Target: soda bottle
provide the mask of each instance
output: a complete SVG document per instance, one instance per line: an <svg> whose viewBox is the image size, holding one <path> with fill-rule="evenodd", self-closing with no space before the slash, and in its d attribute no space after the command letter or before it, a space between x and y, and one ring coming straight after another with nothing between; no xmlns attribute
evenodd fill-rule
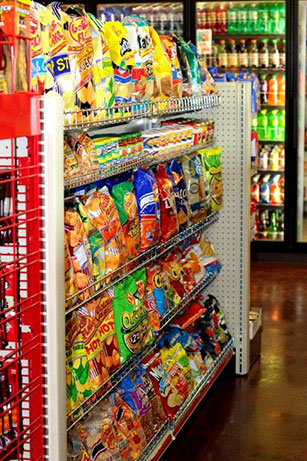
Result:
<svg viewBox="0 0 307 461"><path fill-rule="evenodd" d="M247 33L252 34L253 34L257 33L258 13L257 5L254 3L249 6L247 14L248 14L247 29Z"/></svg>
<svg viewBox="0 0 307 461"><path fill-rule="evenodd" d="M248 67L248 54L247 49L245 45L245 40L243 39L241 40L240 41L240 45L238 51L238 61L239 67L244 68Z"/></svg>
<svg viewBox="0 0 307 461"><path fill-rule="evenodd" d="M267 239L268 228L267 221L268 221L267 214L268 214L267 209L266 211L262 211L260 215L260 221L259 234L259 238L264 240Z"/></svg>
<svg viewBox="0 0 307 461"><path fill-rule="evenodd" d="M279 29L278 33L283 34L287 33L286 32L286 6L285 2L280 2L278 3L279 13Z"/></svg>
<svg viewBox="0 0 307 461"><path fill-rule="evenodd" d="M267 68L269 65L269 53L267 45L268 39L263 39L261 42L261 47L259 51L259 66L263 68Z"/></svg>
<svg viewBox="0 0 307 461"><path fill-rule="evenodd" d="M224 68L226 68L228 65L228 57L226 48L225 44L225 40L220 40L220 44L218 57L219 67Z"/></svg>
<svg viewBox="0 0 307 461"><path fill-rule="evenodd" d="M271 240L276 240L278 237L278 230L276 216L276 212L272 210L270 218L270 223L267 232L267 238Z"/></svg>
<svg viewBox="0 0 307 461"><path fill-rule="evenodd" d="M285 39L282 39L279 44L279 55L280 67L282 67L284 68L286 64L286 50L285 43L286 43Z"/></svg>
<svg viewBox="0 0 307 461"><path fill-rule="evenodd" d="M237 21L237 11L236 6L231 3L227 11L227 22L228 30L229 34L232 34L236 32L237 31L236 27Z"/></svg>
<svg viewBox="0 0 307 461"><path fill-rule="evenodd" d="M261 110L257 115L257 129L259 140L267 140L268 138L268 131L267 133L268 127L267 110L265 109L266 110Z"/></svg>
<svg viewBox="0 0 307 461"><path fill-rule="evenodd" d="M280 27L279 18L279 7L278 3L271 3L269 4L268 13L269 21L268 28L268 32L272 34L274 34L279 33L279 25Z"/></svg>
<svg viewBox="0 0 307 461"><path fill-rule="evenodd" d="M206 11L205 7L200 5L201 6L197 7L197 28L200 29L205 29L206 27Z"/></svg>
<svg viewBox="0 0 307 461"><path fill-rule="evenodd" d="M278 140L279 128L279 118L278 114L279 110L275 109L268 112L268 127L267 131L268 137L269 140L274 141Z"/></svg>
<svg viewBox="0 0 307 461"><path fill-rule="evenodd" d="M286 114L285 110L280 110L278 113L278 140L283 141L285 140L285 132L286 118Z"/></svg>
<svg viewBox="0 0 307 461"><path fill-rule="evenodd" d="M251 42L248 52L248 59L249 67L253 67L257 68L259 65L259 58L257 44L257 40L253 39Z"/></svg>
<svg viewBox="0 0 307 461"><path fill-rule="evenodd" d="M218 4L218 6L216 9L216 33L224 34L227 33L227 13L224 5L222 4Z"/></svg>
<svg viewBox="0 0 307 461"><path fill-rule="evenodd" d="M278 87L277 76L276 74L272 74L268 81L268 93L267 104L270 105L274 106L278 104Z"/></svg>
<svg viewBox="0 0 307 461"><path fill-rule="evenodd" d="M231 39L230 42L228 50L228 66L231 67L238 67L238 55L236 47L236 44L234 39Z"/></svg>
<svg viewBox="0 0 307 461"><path fill-rule="evenodd" d="M238 29L237 32L241 34L247 33L247 6L244 4L239 4L237 12L238 25Z"/></svg>
<svg viewBox="0 0 307 461"><path fill-rule="evenodd" d="M268 104L268 90L267 75L265 74L261 74L260 77L260 94L261 104Z"/></svg>
<svg viewBox="0 0 307 461"><path fill-rule="evenodd" d="M213 31L213 33L216 33L216 29L217 25L216 22L216 13L215 8L214 6L210 6L207 11L207 27Z"/></svg>
<svg viewBox="0 0 307 461"><path fill-rule="evenodd" d="M259 33L264 34L268 33L268 9L266 4L265 3L261 3L260 5L259 3L258 14L258 19L259 29Z"/></svg>
<svg viewBox="0 0 307 461"><path fill-rule="evenodd" d="M276 237L280 240L283 240L284 238L284 215L282 210L278 210L277 213L277 219L278 233L278 237Z"/></svg>
<svg viewBox="0 0 307 461"><path fill-rule="evenodd" d="M279 52L277 45L278 40L277 39L273 39L272 42L272 44L270 48L269 57L269 66L274 68L278 68L280 67L280 63Z"/></svg>
<svg viewBox="0 0 307 461"><path fill-rule="evenodd" d="M278 81L278 105L285 106L286 87L286 84L285 75L283 74L279 76Z"/></svg>

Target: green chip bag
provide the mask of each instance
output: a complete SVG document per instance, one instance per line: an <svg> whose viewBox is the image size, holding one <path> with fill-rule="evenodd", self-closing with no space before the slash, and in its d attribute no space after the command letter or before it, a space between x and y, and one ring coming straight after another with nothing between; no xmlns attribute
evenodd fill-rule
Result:
<svg viewBox="0 0 307 461"><path fill-rule="evenodd" d="M146 278L146 270L144 268L137 271L132 275L128 277L114 287L114 296L112 303L114 313L115 329L120 351L121 363L123 363L131 356L140 352L143 347L151 343L153 339L153 334L151 328L147 310L145 306Z"/></svg>
<svg viewBox="0 0 307 461"><path fill-rule="evenodd" d="M201 78L198 61L196 56L190 47L184 40L184 39L180 37L179 39L183 50L185 54L189 64L191 72L192 80L192 89L193 95L202 95Z"/></svg>
<svg viewBox="0 0 307 461"><path fill-rule="evenodd" d="M223 192L222 171L221 156L222 152L220 146L216 146L218 147L212 148L204 149L198 152L201 156L202 164L205 177L207 175L209 181L211 194L211 199L212 211L222 210L223 206Z"/></svg>

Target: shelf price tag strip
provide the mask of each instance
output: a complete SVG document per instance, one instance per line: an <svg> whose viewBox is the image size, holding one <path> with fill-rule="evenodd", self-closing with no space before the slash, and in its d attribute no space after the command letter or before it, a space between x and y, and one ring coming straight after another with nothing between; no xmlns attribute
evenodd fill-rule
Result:
<svg viewBox="0 0 307 461"><path fill-rule="evenodd" d="M126 268L132 264L136 264L131 270L126 272L122 275L113 279L111 282L107 283L101 288L97 289L95 293L87 299L77 303L66 310L66 316L70 313L98 297L105 291L136 271L142 268L151 262L157 259L172 248L178 244L192 236L199 231L206 229L210 225L218 220L218 212L214 212L209 215L202 221L191 226L166 242L164 242L148 250L116 270L116 273L122 273ZM94 282L78 293L80 295L85 291L104 282L110 275ZM67 298L66 302L74 299L77 295Z"/></svg>
<svg viewBox="0 0 307 461"><path fill-rule="evenodd" d="M147 356L151 352L155 349L162 336L161 332L154 340L154 344L147 347L141 352L130 359L106 381L102 385L95 393L86 399L73 411L67 416L68 421L68 425L67 432L73 427L102 400L117 387L122 380L133 370L135 366ZM212 283L218 275L217 271L211 273L195 286L190 292L185 294L178 306L171 310L162 318L160 330L162 330L181 312L194 300L196 296ZM73 417L79 410L82 410L82 414L78 415L75 420ZM105 387L111 380L112 386L104 391Z"/></svg>

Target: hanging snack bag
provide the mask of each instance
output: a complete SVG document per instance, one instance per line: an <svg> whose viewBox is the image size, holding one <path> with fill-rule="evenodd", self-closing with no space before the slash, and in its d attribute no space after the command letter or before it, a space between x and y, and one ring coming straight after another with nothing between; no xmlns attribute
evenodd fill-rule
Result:
<svg viewBox="0 0 307 461"><path fill-rule="evenodd" d="M181 40L175 35L173 35L172 38L173 42L176 44L177 54L182 74L182 85L183 91L182 95L183 97L187 97L192 96L193 92L192 81L192 77L189 62L182 46Z"/></svg>
<svg viewBox="0 0 307 461"><path fill-rule="evenodd" d="M153 292L149 287L147 283L146 291L145 306L148 313L150 324L154 335L158 335L160 330L160 322L161 316L158 310L155 298Z"/></svg>
<svg viewBox="0 0 307 461"><path fill-rule="evenodd" d="M66 302L66 307L70 307L73 303L77 301L78 288L77 287L74 271L69 250L66 232L64 236L65 252L65 297L67 301ZM72 298L69 301L68 298ZM70 297L74 296L74 298Z"/></svg>
<svg viewBox="0 0 307 461"><path fill-rule="evenodd" d="M44 85L46 70L43 48L42 37L42 31L43 25L40 19L41 15L46 13L39 10L45 10L45 7L36 2L32 2L30 13L31 19L30 26L31 24L31 86L33 91L38 94L42 95L44 92Z"/></svg>
<svg viewBox="0 0 307 461"><path fill-rule="evenodd" d="M99 108L105 108L112 107L115 101L114 76L112 62L105 35L103 25L96 17L89 13L86 13L89 22L94 56L93 65L93 76L95 85L96 101L96 106ZM100 121L107 116L106 111L98 110L97 116Z"/></svg>
<svg viewBox="0 0 307 461"><path fill-rule="evenodd" d="M170 252L162 261L162 258L159 262L168 276L172 290L172 301L175 306L179 304L185 293L184 282L184 272L181 264L180 257L174 252Z"/></svg>
<svg viewBox="0 0 307 461"><path fill-rule="evenodd" d="M194 384L191 372L187 355L182 345L178 342L172 348L167 348L163 347L160 352L162 363L167 369L171 368L173 365L173 363L179 364L184 373L184 375L187 381L188 387L188 395L192 392L194 388Z"/></svg>
<svg viewBox="0 0 307 461"><path fill-rule="evenodd" d="M154 88L153 65L153 47L149 31L148 24L144 19L136 15L125 16L123 20L124 25L128 32L129 42L133 44L133 49L137 49L134 59L134 65L132 69L132 81L134 88L133 100L137 101L142 100L150 101L153 95Z"/></svg>
<svg viewBox="0 0 307 461"><path fill-rule="evenodd" d="M190 156L186 156L183 158L182 165L187 192L187 196L188 200L191 210L192 215L191 218L192 223L195 223L205 218L207 213L206 204L205 187L202 168L200 157L197 155L192 155Z"/></svg>
<svg viewBox="0 0 307 461"><path fill-rule="evenodd" d="M139 352L146 345L151 343L153 337L147 311L144 304L145 300L146 280L146 274L145 269L140 269L123 281L117 284L114 288L114 298L112 301L117 339L119 345L122 364L131 356Z"/></svg>
<svg viewBox="0 0 307 461"><path fill-rule="evenodd" d="M134 88L132 82L132 69L134 65L134 60L137 50L129 40L128 32L122 23L118 21L112 22L104 22L104 31L110 54L113 65L115 90L115 101L116 105L124 105L131 102L131 95L133 94Z"/></svg>
<svg viewBox="0 0 307 461"><path fill-rule="evenodd" d="M84 290L79 295L81 299L87 299L91 294L93 290L92 287L85 289L93 283L93 273L92 268L93 266L90 246L87 237L85 229L80 216L74 208L66 208L64 218L65 229L68 244L77 285L79 291Z"/></svg>
<svg viewBox="0 0 307 461"><path fill-rule="evenodd" d="M43 44L43 47L46 52L46 64L47 72L45 80L45 92L48 93L54 91L58 93L63 97L64 111L69 111L74 110L74 85L68 52L68 48L66 42L66 38L61 17L61 13L58 3L54 2L47 7L44 19L44 24L48 32L48 52Z"/></svg>
<svg viewBox="0 0 307 461"><path fill-rule="evenodd" d="M94 144L91 138L84 132L82 134L78 133L70 138L70 142L74 150L76 158L77 158L79 166L83 174L88 170L90 170L94 168L98 168L98 163L97 152Z"/></svg>
<svg viewBox="0 0 307 461"><path fill-rule="evenodd" d="M127 247L129 259L133 259L139 255L140 249L140 231L138 211L136 197L135 198L133 183L130 181L125 181L114 185L111 189L111 195L117 208Z"/></svg>
<svg viewBox="0 0 307 461"><path fill-rule="evenodd" d="M165 296L165 292L163 272L161 265L157 263L152 263L154 264L146 266L147 288L147 292L152 293L155 299L155 303L159 313L162 317L164 315L167 309L167 305Z"/></svg>
<svg viewBox="0 0 307 461"><path fill-rule="evenodd" d="M177 210L175 198L173 190L172 183L166 171L165 167L161 164L159 164L155 175L159 191L160 200L161 216L161 241L166 241L177 234L179 230L179 225L177 215Z"/></svg>
<svg viewBox="0 0 307 461"><path fill-rule="evenodd" d="M181 166L177 160L172 160L170 164L165 166L165 169L172 182L173 190L176 202L178 220L179 222L179 230L184 231L189 224L189 219L191 215L191 211L189 203L187 199L187 191L186 186L184 180L183 171Z"/></svg>
<svg viewBox="0 0 307 461"><path fill-rule="evenodd" d="M64 139L64 177L65 179L76 176L80 173L80 171L77 159L75 154L67 139Z"/></svg>
<svg viewBox="0 0 307 461"><path fill-rule="evenodd" d="M119 348L117 340L115 331L114 316L112 306L112 300L108 292L104 292L99 299L97 305L95 316L97 327L97 334L101 342L102 346L102 350L104 351L106 364L109 374L119 368L120 364L120 359Z"/></svg>
<svg viewBox="0 0 307 461"><path fill-rule="evenodd" d="M208 175L209 182L210 186L212 211L222 210L223 206L223 192L222 171L221 156L222 152L220 146L216 146L218 147L208 149L204 149L199 152L201 156L204 173Z"/></svg>
<svg viewBox="0 0 307 461"><path fill-rule="evenodd" d="M77 374L73 370L73 360L74 356L73 353L73 349L78 333L78 331L74 317L70 317L66 322L66 334L65 338L66 360L66 411L68 415L79 406L80 402L80 396L78 392L77 383L75 378L77 378ZM78 382L78 387L80 384Z"/></svg>
<svg viewBox="0 0 307 461"><path fill-rule="evenodd" d="M161 41L163 44L165 50L169 57L171 61L172 69L172 88L173 86L172 96L175 97L181 98L183 94L183 79L179 61L178 58L176 45L172 39L168 36L160 36Z"/></svg>
<svg viewBox="0 0 307 461"><path fill-rule="evenodd" d="M157 183L155 177L150 169L146 171L140 168L134 173L133 179L138 208L138 212L140 224L141 240L141 246L140 251L143 252L159 241L160 233L160 208L159 193Z"/></svg>
<svg viewBox="0 0 307 461"><path fill-rule="evenodd" d="M172 79L172 67L170 59L163 46L161 42L158 34L153 27L149 26L149 30L153 45L154 49L153 63L154 83L153 99L163 99L171 97L173 89L172 88L173 84Z"/></svg>
<svg viewBox="0 0 307 461"><path fill-rule="evenodd" d="M192 94L195 95L201 95L202 93L201 76L200 70L200 66L197 58L197 54L195 54L192 48L186 43L182 37L179 38L183 50L186 56L188 61L192 79Z"/></svg>

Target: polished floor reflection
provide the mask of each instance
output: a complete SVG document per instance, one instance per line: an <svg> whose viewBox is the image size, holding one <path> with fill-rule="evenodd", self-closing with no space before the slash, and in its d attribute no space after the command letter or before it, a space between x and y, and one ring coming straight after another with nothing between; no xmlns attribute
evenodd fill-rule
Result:
<svg viewBox="0 0 307 461"><path fill-rule="evenodd" d="M307 460L307 265L282 264L256 262L252 267L251 306L263 306L264 316L264 329L262 337L262 356L252 368L246 378L236 378L231 374L223 377L179 436L163 457L163 461L249 461L253 460L274 461L300 461Z"/></svg>

